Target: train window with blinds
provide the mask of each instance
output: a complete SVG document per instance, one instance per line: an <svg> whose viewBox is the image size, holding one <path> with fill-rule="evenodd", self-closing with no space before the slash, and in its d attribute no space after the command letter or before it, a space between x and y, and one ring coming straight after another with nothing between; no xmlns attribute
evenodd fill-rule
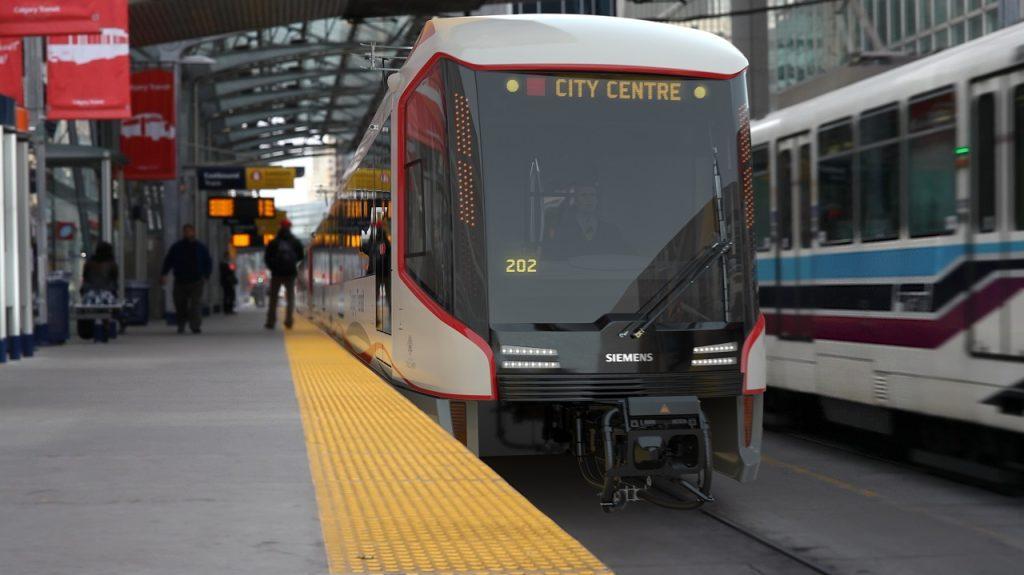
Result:
<svg viewBox="0 0 1024 575"><path fill-rule="evenodd" d="M819 191L818 206L818 228L822 244L832 244L847 243L853 240L853 191L854 145L852 122L847 119L819 129L818 136L819 161L817 166Z"/></svg>
<svg viewBox="0 0 1024 575"><path fill-rule="evenodd" d="M776 156L776 168L777 212L778 216L777 241L780 248L784 250L792 248L792 199L791 195L792 185L792 155L790 150L783 150Z"/></svg>
<svg viewBox="0 0 1024 575"><path fill-rule="evenodd" d="M404 255L406 271L419 286L436 302L446 309L450 309L452 296L451 207L446 101L442 65L436 64L422 79L405 104L404 164L405 170L405 238Z"/></svg>
<svg viewBox="0 0 1024 575"><path fill-rule="evenodd" d="M1013 203L1015 227L1018 231L1024 229L1024 83L1015 87L1013 98L1013 116L1014 120L1013 153L1014 184Z"/></svg>
<svg viewBox="0 0 1024 575"><path fill-rule="evenodd" d="M929 94L911 99L909 107L908 130L908 221L910 237L917 237L953 233L957 225L955 187L955 167L953 159L955 144L955 95L951 88L942 92Z"/></svg>
<svg viewBox="0 0 1024 575"><path fill-rule="evenodd" d="M895 239L899 236L900 216L901 149L899 139L899 111L896 103L882 108L866 112L859 118L858 181L861 239L866 242Z"/></svg>
<svg viewBox="0 0 1024 575"><path fill-rule="evenodd" d="M754 231L755 243L757 250L762 251L768 250L771 246L771 224L770 185L769 151L767 145L752 150L752 179L754 198Z"/></svg>
<svg viewBox="0 0 1024 575"><path fill-rule="evenodd" d="M974 110L975 141L974 148L977 159L975 163L974 191L972 210L975 229L981 232L993 231L996 226L995 202L996 194L996 173L995 100L994 94L988 93L977 98Z"/></svg>

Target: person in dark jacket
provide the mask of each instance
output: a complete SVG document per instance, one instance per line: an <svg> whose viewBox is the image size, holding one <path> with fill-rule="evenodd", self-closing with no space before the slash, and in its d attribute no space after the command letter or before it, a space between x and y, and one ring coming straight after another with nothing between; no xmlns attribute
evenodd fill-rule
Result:
<svg viewBox="0 0 1024 575"><path fill-rule="evenodd" d="M234 309L236 298L236 288L238 281L234 264L230 262L230 253L225 253L220 263L219 276L219 280L223 295L223 307L225 315L231 315L235 313Z"/></svg>
<svg viewBox="0 0 1024 575"><path fill-rule="evenodd" d="M113 246L107 242L99 242L92 257L87 260L83 268L81 291L82 296L89 292L105 292L111 294L117 294L118 267L114 257Z"/></svg>
<svg viewBox="0 0 1024 575"><path fill-rule="evenodd" d="M84 264L80 292L82 303L88 305L111 305L117 303L118 277L118 267L115 261L113 246L107 242L99 242L93 254ZM80 337L90 340L93 336L94 321L90 319L78 320L77 329ZM108 329L108 320L103 320L104 331Z"/></svg>
<svg viewBox="0 0 1024 575"><path fill-rule="evenodd" d="M273 330L276 322L276 311L280 287L285 286L287 304L284 324L286 328L292 328L293 322L295 291L295 285L297 274L297 266L304 258L304 250L302 244L291 232L291 223L289 219L284 219L276 236L266 248L264 258L271 275L268 311L265 327Z"/></svg>
<svg viewBox="0 0 1024 575"><path fill-rule="evenodd" d="M184 333L186 320L193 333L201 333L201 300L205 283L212 273L212 261L207 247L196 239L195 229L192 224L184 224L183 229L183 238L172 245L164 260L161 275L161 283L166 282L166 275L173 271L174 276L173 297L177 321L178 333Z"/></svg>

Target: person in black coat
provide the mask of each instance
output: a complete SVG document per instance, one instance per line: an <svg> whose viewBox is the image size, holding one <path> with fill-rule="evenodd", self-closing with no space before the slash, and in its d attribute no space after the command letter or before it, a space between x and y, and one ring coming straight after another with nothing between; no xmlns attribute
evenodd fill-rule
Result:
<svg viewBox="0 0 1024 575"><path fill-rule="evenodd" d="M178 329L178 333L184 333L185 325L187 321L192 332L197 334L201 332L202 311L201 302L204 286L212 272L212 261L208 249L196 238L195 227L191 224L184 224L183 229L183 238L172 245L164 260L161 275L161 283L166 282L166 275L173 271L174 276L173 297Z"/></svg>
<svg viewBox="0 0 1024 575"><path fill-rule="evenodd" d="M219 270L219 282L222 290L223 298L223 310L226 315L231 315L235 313L234 310L236 299L236 288L238 281L234 266L230 261L230 255L225 253L220 263Z"/></svg>
<svg viewBox="0 0 1024 575"><path fill-rule="evenodd" d="M291 232L291 223L289 219L284 219L276 236L266 248L264 256L265 263L271 274L268 311L265 325L266 329L274 329L276 322L276 311L280 287L285 286L287 304L284 324L286 328L292 328L293 320L295 296L295 286L298 265L304 258L304 250L302 244Z"/></svg>

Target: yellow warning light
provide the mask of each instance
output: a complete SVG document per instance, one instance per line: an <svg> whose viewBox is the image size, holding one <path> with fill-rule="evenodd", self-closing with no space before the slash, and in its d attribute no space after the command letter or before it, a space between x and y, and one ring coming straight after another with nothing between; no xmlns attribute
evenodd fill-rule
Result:
<svg viewBox="0 0 1024 575"><path fill-rule="evenodd" d="M693 93L696 99L702 99L706 96L707 92L706 86L699 85L694 88Z"/></svg>
<svg viewBox="0 0 1024 575"><path fill-rule="evenodd" d="M232 247L241 248L249 247L251 244L251 238L250 234L246 233L237 233L232 235L231 242Z"/></svg>
<svg viewBox="0 0 1024 575"><path fill-rule="evenodd" d="M511 93L517 93L520 87L518 80L513 78L506 81L506 87L507 91Z"/></svg>

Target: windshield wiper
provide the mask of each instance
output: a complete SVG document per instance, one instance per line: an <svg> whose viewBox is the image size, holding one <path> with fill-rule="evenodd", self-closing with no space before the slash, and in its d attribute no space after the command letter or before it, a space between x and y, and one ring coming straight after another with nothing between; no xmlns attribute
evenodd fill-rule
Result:
<svg viewBox="0 0 1024 575"><path fill-rule="evenodd" d="M635 339L642 337L646 331L671 305L684 292L717 260L732 248L732 242L726 241L727 229L721 186L721 177L716 148L712 147L713 166L714 204L715 217L718 228L718 240L693 259L663 288L641 308L639 319L629 323L618 335L623 338L630 336ZM726 261L721 259L723 311L725 320L728 321L729 311L729 290Z"/></svg>
<svg viewBox="0 0 1024 575"><path fill-rule="evenodd" d="M662 291L646 303L640 311L640 317L628 324L618 335L623 338L628 336L638 340L646 331L677 298L696 282L699 277L719 258L732 247L732 243L720 240L705 248L701 254L690 260L684 268L677 273Z"/></svg>

